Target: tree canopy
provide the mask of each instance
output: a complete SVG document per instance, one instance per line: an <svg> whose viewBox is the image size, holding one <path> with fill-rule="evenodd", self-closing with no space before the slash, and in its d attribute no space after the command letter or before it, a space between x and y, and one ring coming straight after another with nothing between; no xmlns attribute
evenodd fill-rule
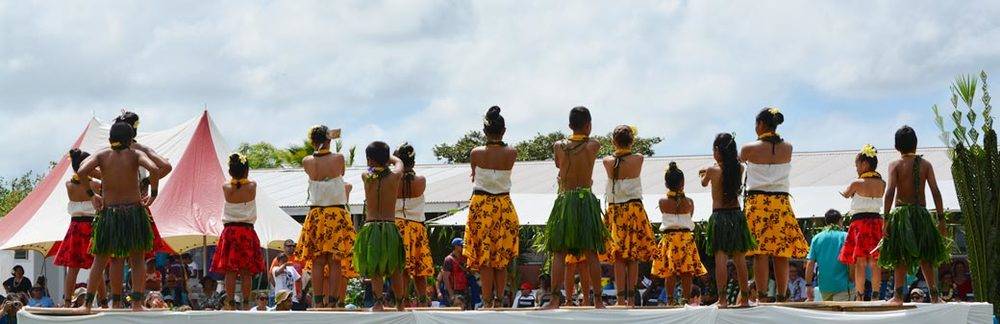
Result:
<svg viewBox="0 0 1000 324"><path fill-rule="evenodd" d="M443 143L436 145L433 149L433 153L438 160L443 160L447 163L468 163L470 159L470 152L474 147L485 145L487 139L481 131L470 131L453 144ZM536 161L553 159L552 147L554 143L568 136L559 130L545 134L539 133L529 139L512 144L518 151L517 161ZM654 153L652 146L663 141L661 137L643 137L639 136L636 140L632 151L651 157ZM599 156L611 155L615 151L611 141L611 134L592 136L602 145Z"/></svg>

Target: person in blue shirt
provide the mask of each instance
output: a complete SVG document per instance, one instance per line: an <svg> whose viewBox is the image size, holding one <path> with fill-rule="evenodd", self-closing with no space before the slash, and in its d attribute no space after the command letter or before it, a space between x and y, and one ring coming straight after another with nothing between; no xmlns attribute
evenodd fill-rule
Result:
<svg viewBox="0 0 1000 324"><path fill-rule="evenodd" d="M819 290L823 301L848 301L850 297L850 285L849 268L838 260L839 254L846 240L847 234L841 226L842 214L832 209L827 211L824 217L827 226L812 238L806 264L807 301L814 300L812 285L814 273L818 271L820 275L817 280Z"/></svg>
<svg viewBox="0 0 1000 324"><path fill-rule="evenodd" d="M28 307L50 308L55 307L54 303L50 297L44 296L43 287L36 286L31 289L30 296L28 300Z"/></svg>

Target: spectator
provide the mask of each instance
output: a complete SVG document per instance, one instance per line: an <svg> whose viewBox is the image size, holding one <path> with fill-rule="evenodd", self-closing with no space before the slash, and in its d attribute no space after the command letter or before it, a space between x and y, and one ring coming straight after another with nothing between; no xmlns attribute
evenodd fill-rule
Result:
<svg viewBox="0 0 1000 324"><path fill-rule="evenodd" d="M270 272L274 279L275 284L274 284L276 304L278 303L278 292L285 290L291 292L291 296L288 296L289 302L295 302L299 300L299 296L295 289L296 282L300 280L301 276L292 262L290 262L287 255L282 253L277 256L278 265L272 267Z"/></svg>
<svg viewBox="0 0 1000 324"><path fill-rule="evenodd" d="M942 301L946 302L950 302L955 301L956 284L954 283L954 279L952 273L948 271L944 271L940 273L939 286L939 293Z"/></svg>
<svg viewBox="0 0 1000 324"><path fill-rule="evenodd" d="M45 276L38 276L35 283L35 287L41 287L43 296L47 297L51 297L48 290L47 281Z"/></svg>
<svg viewBox="0 0 1000 324"><path fill-rule="evenodd" d="M50 297L44 295L42 287L36 286L31 288L30 292L30 296L27 304L29 307L50 308L55 307L54 303Z"/></svg>
<svg viewBox="0 0 1000 324"><path fill-rule="evenodd" d="M823 301L850 301L850 285L849 268L838 260L839 254L846 240L847 234L841 226L842 214L832 209L825 213L826 227L813 237L807 257L806 274L807 296L809 301L813 301L812 279L817 268L820 275L817 279L818 287Z"/></svg>
<svg viewBox="0 0 1000 324"><path fill-rule="evenodd" d="M178 255L170 255L168 258L166 268L166 287L163 288L163 294L166 300L168 296L175 306L188 305L189 303L188 292L186 284L189 275L184 266L178 259Z"/></svg>
<svg viewBox="0 0 1000 324"><path fill-rule="evenodd" d="M926 295L922 289L918 288L914 288L910 291L909 298L909 302L914 303L925 303L926 301Z"/></svg>
<svg viewBox="0 0 1000 324"><path fill-rule="evenodd" d="M75 308L83 306L86 299L87 288L83 287L77 287L74 291L71 301L71 305L66 306L68 307Z"/></svg>
<svg viewBox="0 0 1000 324"><path fill-rule="evenodd" d="M462 254L464 242L462 238L454 238L451 243L453 250L444 260L442 270L442 276L444 284L449 300L450 305L455 306L454 300L459 296L468 296L470 292L468 278L466 274L465 263L465 256ZM463 307L464 301L468 301L468 297L463 299Z"/></svg>
<svg viewBox="0 0 1000 324"><path fill-rule="evenodd" d="M162 294L156 291L152 291L148 293L144 302L144 306L148 309L165 309L169 307L165 301Z"/></svg>
<svg viewBox="0 0 1000 324"><path fill-rule="evenodd" d="M296 246L296 243L290 239L286 239L283 244L283 254L287 257L287 261L280 261L276 258L272 259L270 270L284 263L290 263L301 276L305 277L306 275L304 271L304 263L299 260L294 254ZM302 278L302 280L298 280L294 282L294 292L295 296L302 296L303 283L309 279L307 278ZM268 276L269 283L273 285L275 284L273 273L269 271ZM304 303L307 300L303 300Z"/></svg>
<svg viewBox="0 0 1000 324"><path fill-rule="evenodd" d="M888 300L892 298L892 294L894 290L894 281L890 278L892 278L892 273L887 269L882 269L881 282L879 283L880 291L879 289L880 294L878 297L879 300Z"/></svg>
<svg viewBox="0 0 1000 324"><path fill-rule="evenodd" d="M961 259L954 262L952 272L955 285L955 301L973 301L973 290L967 263Z"/></svg>
<svg viewBox="0 0 1000 324"><path fill-rule="evenodd" d="M201 278L200 284L202 288L202 297L200 305L202 310L220 310L222 306L222 300L224 300L224 295L218 291L218 284L215 279L208 277Z"/></svg>
<svg viewBox="0 0 1000 324"><path fill-rule="evenodd" d="M20 293L28 293L33 285L29 279L24 276L24 268L20 265L15 265L12 269L11 273L12 277L4 281L3 284L5 290L8 295Z"/></svg>
<svg viewBox="0 0 1000 324"><path fill-rule="evenodd" d="M0 308L0 324L17 324L17 317L16 313L22 308L24 304L16 298L10 298L10 294L7 300L2 304L2 308Z"/></svg>
<svg viewBox="0 0 1000 324"><path fill-rule="evenodd" d="M147 292L155 291L159 291L163 289L162 275L159 271L155 266L155 260L151 258L146 261L145 276L145 288Z"/></svg>
<svg viewBox="0 0 1000 324"><path fill-rule="evenodd" d="M553 296L551 286L551 278L547 275L544 274L539 276L540 288L537 293L539 307L544 307L548 305L551 301Z"/></svg>
<svg viewBox="0 0 1000 324"><path fill-rule="evenodd" d="M278 311L290 311L292 304L292 300L291 296L293 295L292 291L287 289L282 289L275 292L275 306L273 310ZM275 276L275 280L278 281L279 280L278 276ZM294 272L294 269L290 270Z"/></svg>
<svg viewBox="0 0 1000 324"><path fill-rule="evenodd" d="M266 311L273 310L273 308L268 307L268 295L265 293L259 293L255 299L256 305L249 310L252 311Z"/></svg>
<svg viewBox="0 0 1000 324"><path fill-rule="evenodd" d="M789 300L793 302L804 302L807 298L807 289L805 280L801 276L800 266L796 263L792 263L789 268L789 292L790 290Z"/></svg>
<svg viewBox="0 0 1000 324"><path fill-rule="evenodd" d="M512 308L533 308L537 306L537 297L536 293L532 289L532 285L528 282L524 282L521 286L514 299L513 303Z"/></svg>
<svg viewBox="0 0 1000 324"><path fill-rule="evenodd" d="M700 290L692 290L688 305L693 306L701 306L702 300L702 296Z"/></svg>

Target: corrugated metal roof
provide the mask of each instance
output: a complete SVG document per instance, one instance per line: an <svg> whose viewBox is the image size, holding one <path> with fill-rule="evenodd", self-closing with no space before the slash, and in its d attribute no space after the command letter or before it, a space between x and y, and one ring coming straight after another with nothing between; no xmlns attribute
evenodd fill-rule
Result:
<svg viewBox="0 0 1000 324"><path fill-rule="evenodd" d="M819 187L841 188L857 176L853 162L858 151L796 152L792 160L792 171L790 182L794 192L801 192L798 199L827 199L826 197L802 197L802 193L818 191ZM415 171L427 178L427 213L439 213L465 206L472 191L471 170L469 164L427 164L415 166ZM647 195L664 195L666 191L663 181L663 173L670 161L675 161L689 179L685 190L690 194L707 193L707 188L703 188L695 181L699 168L715 163L711 155L695 156L662 156L646 158L641 176L643 180L643 192ZM261 184L260 188L264 190L271 196L287 211L304 206L306 201L307 177L302 169L267 169L251 171L252 177ZM556 182L557 170L552 161L517 162L512 173L512 194L555 194L557 190ZM943 186L952 182L950 170L951 163L946 148L924 148L917 151L935 166L937 179ZM345 180L357 186L351 198L354 210L360 210L363 194L360 188L363 167L351 167L346 170ZM598 164L594 170L594 192L599 196L603 195L607 177L604 169ZM894 149L882 149L879 154L879 171L885 173L889 161L897 159L899 155ZM841 199L837 196L828 199ZM956 201L952 198L945 201Z"/></svg>

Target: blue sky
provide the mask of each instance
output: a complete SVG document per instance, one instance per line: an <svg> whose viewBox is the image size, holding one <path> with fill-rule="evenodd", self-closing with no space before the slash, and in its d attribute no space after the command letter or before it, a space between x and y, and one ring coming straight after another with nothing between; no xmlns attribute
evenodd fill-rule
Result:
<svg viewBox="0 0 1000 324"><path fill-rule="evenodd" d="M430 147L477 128L487 107L500 104L508 123L509 142L565 127L567 109L577 105L590 106L595 116L594 130L604 133L619 124L637 124L642 135L666 138L656 149L658 154L707 154L714 133L735 131L742 142L752 138L753 115L763 106L777 105L788 120L779 130L801 151L855 149L866 143L891 148L893 130L905 123L916 127L923 146L940 146L929 106L948 103L948 85L958 73L1000 72L1000 2L970 1L960 5L935 1L739 2L708 1L602 2L396 1L296 2L198 1L144 2L46 2L0 1L0 118L8 124L0 130L0 178L46 168L47 162L61 157L92 115L108 120L124 107L140 112L145 130L163 129L196 116L206 105L229 143L266 141L281 145L300 142L309 126L320 123L343 128L346 142L361 146L377 138L393 144L409 141L418 147L418 161L434 162Z"/></svg>

